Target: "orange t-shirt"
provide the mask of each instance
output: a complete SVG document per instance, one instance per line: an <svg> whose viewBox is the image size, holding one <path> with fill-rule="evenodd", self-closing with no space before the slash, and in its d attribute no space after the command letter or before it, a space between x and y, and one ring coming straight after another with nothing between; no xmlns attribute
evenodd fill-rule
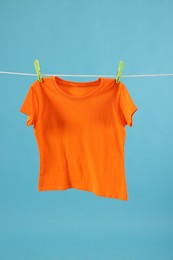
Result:
<svg viewBox="0 0 173 260"><path fill-rule="evenodd" d="M33 125L33 128L37 143L40 157L40 162L38 184L38 191L59 190L65 190L71 188L92 192L96 195L106 197L124 200L128 200L124 161L125 125L132 126L132 116L137 109L126 88L122 82L116 83L115 79L101 77L94 81L88 82L75 82L62 79L56 76L42 78L42 82L36 81L32 84L19 111L28 115L26 123L27 127Z"/></svg>

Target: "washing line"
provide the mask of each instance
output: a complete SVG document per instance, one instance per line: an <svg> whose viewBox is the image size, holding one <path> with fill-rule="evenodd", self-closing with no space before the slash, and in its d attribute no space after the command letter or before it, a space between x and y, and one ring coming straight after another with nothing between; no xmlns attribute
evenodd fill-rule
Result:
<svg viewBox="0 0 173 260"><path fill-rule="evenodd" d="M117 76L115 75L102 75L96 74L98 75L92 74L91 75L85 74L40 74L44 77L54 76L63 77L101 77L114 78ZM129 78L146 77L152 77L173 76L173 74L140 74L136 75L121 75L121 78ZM12 72L0 71L0 74L9 74L14 75L31 76L37 76L37 74L26 73L18 72Z"/></svg>

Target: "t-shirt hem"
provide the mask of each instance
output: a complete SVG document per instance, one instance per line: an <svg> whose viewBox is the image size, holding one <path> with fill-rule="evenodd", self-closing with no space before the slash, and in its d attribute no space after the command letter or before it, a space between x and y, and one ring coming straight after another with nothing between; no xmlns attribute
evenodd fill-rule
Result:
<svg viewBox="0 0 173 260"><path fill-rule="evenodd" d="M128 196L126 195L124 196L120 195L116 195L101 193L94 190L88 189L85 187L68 186L62 186L58 187L54 186L38 186L38 192L49 191L53 191L54 189L54 191L71 189L75 189L83 191L91 192L96 195L102 197L110 198L115 199L123 200L126 201L128 200Z"/></svg>

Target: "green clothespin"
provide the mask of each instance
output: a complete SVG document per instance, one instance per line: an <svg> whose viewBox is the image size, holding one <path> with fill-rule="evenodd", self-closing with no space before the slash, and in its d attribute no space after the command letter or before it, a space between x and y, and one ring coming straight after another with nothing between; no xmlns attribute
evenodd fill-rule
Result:
<svg viewBox="0 0 173 260"><path fill-rule="evenodd" d="M38 59L37 58L34 62L35 69L38 77L38 81L41 82L42 82L42 78L40 70L40 67Z"/></svg>
<svg viewBox="0 0 173 260"><path fill-rule="evenodd" d="M119 83L120 82L120 78L122 73L122 70L124 66L124 62L122 61L120 61L117 74L116 77L116 83Z"/></svg>

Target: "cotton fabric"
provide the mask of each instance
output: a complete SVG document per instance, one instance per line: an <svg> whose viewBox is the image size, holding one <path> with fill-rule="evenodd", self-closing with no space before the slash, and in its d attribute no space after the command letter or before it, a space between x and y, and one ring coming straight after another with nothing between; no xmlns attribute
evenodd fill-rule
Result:
<svg viewBox="0 0 173 260"><path fill-rule="evenodd" d="M36 81L31 85L20 109L21 112L27 115L26 126L33 126L33 128L38 147L40 162L38 178L38 191L63 190L74 188L80 190L92 192L96 195L104 197L124 200L128 200L128 194L126 182L125 161L124 147L126 135L126 125L131 127L133 123L132 118L137 109L126 87L122 82L116 83L115 79L101 77L94 81L86 82L74 82L54 76L42 78L42 82Z"/></svg>

